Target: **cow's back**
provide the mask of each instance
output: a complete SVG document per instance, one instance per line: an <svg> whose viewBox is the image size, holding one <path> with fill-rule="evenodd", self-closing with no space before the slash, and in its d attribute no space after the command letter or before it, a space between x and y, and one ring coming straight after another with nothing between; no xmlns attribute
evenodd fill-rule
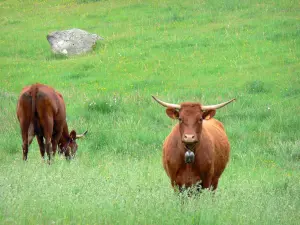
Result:
<svg viewBox="0 0 300 225"><path fill-rule="evenodd" d="M213 118L209 120L205 120L203 124L203 129L205 129L209 134L214 144L214 172L215 176L219 177L222 173L224 170L229 159L230 147L227 135L226 136L225 130L223 124L219 121Z"/></svg>
<svg viewBox="0 0 300 225"><path fill-rule="evenodd" d="M54 89L50 87L43 85L37 85L36 95L35 97L36 105L36 109L38 112L38 114L44 113L51 114L54 116L57 112L59 108L59 100Z"/></svg>
<svg viewBox="0 0 300 225"><path fill-rule="evenodd" d="M41 133L41 124L43 124L44 120L50 120L62 122L65 121L66 117L65 107L63 99L60 93L58 93L52 88L48 86L41 84L33 84L22 89L19 99L17 107L17 115L19 120L26 120L31 122L34 126L35 133Z"/></svg>

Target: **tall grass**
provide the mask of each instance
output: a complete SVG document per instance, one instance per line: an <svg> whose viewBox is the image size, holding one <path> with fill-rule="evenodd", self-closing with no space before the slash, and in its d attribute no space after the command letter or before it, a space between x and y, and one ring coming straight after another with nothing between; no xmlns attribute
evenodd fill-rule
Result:
<svg viewBox="0 0 300 225"><path fill-rule="evenodd" d="M295 1L187 1L176 2L170 1L82 1L77 0L57 1L11 1L0 2L1 27L0 42L0 122L0 224L7 224L273 224L299 224L300 199L299 104L300 95L299 36L299 4ZM236 102L218 111L216 117L225 125L231 144L230 162L220 180L219 187L215 195L207 191L191 198L174 193L161 164L161 145L176 121L171 121L165 114L165 110L151 99L151 95L155 95L168 102L199 101L210 105L236 97ZM27 162L22 161L20 128L16 118L16 106L18 95L24 86L36 82L45 83L59 90L65 98L69 128L81 132L88 128L89 132L85 139L78 141L79 146L77 158L69 163L57 156L50 166L41 161L36 141L31 144ZM94 51L83 56L73 57L59 57L52 54L45 36L51 31L74 27L81 28L104 37L105 41L99 41Z"/></svg>

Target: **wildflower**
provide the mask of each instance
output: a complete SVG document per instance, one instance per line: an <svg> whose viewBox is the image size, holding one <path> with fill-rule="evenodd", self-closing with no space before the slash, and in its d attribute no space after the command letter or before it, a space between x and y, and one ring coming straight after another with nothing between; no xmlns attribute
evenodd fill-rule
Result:
<svg viewBox="0 0 300 225"><path fill-rule="evenodd" d="M96 105L96 102L92 101L89 105L90 106Z"/></svg>

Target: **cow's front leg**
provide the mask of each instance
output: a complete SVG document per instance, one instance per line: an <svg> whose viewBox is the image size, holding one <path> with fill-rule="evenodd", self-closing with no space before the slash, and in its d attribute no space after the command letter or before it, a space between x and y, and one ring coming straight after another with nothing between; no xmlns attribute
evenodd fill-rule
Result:
<svg viewBox="0 0 300 225"><path fill-rule="evenodd" d="M53 135L52 140L52 147L53 157L54 157L56 153L57 147L60 137L61 139L62 132L62 128L60 131L56 131Z"/></svg>
<svg viewBox="0 0 300 225"><path fill-rule="evenodd" d="M209 189L211 187L212 181L212 176L208 175L209 176L201 176L202 178L202 186L201 184L202 188L203 189Z"/></svg>

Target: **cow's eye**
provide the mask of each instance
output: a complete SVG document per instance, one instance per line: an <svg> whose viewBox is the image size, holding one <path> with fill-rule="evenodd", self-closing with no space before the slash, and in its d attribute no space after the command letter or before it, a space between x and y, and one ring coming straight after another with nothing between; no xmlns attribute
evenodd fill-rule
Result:
<svg viewBox="0 0 300 225"><path fill-rule="evenodd" d="M200 118L199 121L199 123L202 123L203 119L204 118Z"/></svg>
<svg viewBox="0 0 300 225"><path fill-rule="evenodd" d="M178 118L179 123L182 123L183 122L182 118Z"/></svg>

